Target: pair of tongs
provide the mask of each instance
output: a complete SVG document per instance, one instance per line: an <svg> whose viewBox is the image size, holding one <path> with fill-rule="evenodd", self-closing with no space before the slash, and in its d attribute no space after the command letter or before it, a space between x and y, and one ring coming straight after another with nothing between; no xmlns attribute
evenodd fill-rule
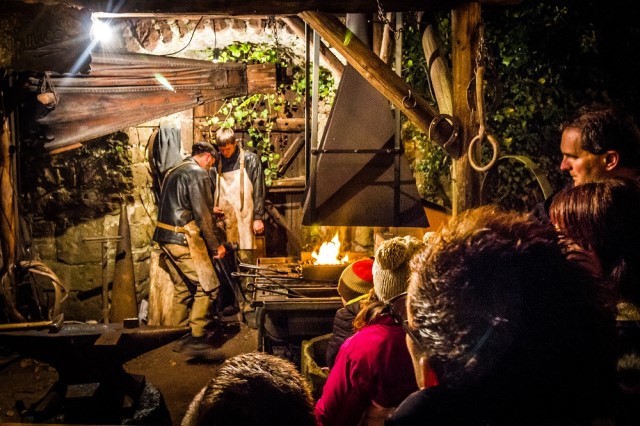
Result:
<svg viewBox="0 0 640 426"><path fill-rule="evenodd" d="M261 266L254 265L252 264L240 263L238 268L255 271L255 276L266 277L265 275L260 273L260 271L268 272L273 273L277 275L287 275L287 277L279 277L279 279L282 278L299 279L299 277L294 277L288 276L291 271L285 271L281 269Z"/></svg>
<svg viewBox="0 0 640 426"><path fill-rule="evenodd" d="M251 277L255 278L259 277L269 282L269 283L286 291L288 293L282 293L264 286L255 285L255 282L252 284L253 288L277 294L300 297L308 297L290 288L283 284L282 281L299 281L301 277L297 276L295 277L289 276L289 272L271 268L258 266L250 264L240 263L238 268L243 268L255 271L253 275L234 272L232 275L237 276ZM275 275L286 275L284 276L277 276L260 273L262 271L266 271L275 273Z"/></svg>

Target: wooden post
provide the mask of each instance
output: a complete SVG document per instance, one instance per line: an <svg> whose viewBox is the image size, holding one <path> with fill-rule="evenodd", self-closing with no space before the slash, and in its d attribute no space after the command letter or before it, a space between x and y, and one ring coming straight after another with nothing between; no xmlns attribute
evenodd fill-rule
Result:
<svg viewBox="0 0 640 426"><path fill-rule="evenodd" d="M2 128L0 154L0 206L3 216L0 222L0 229L2 257L2 267L7 271L11 272L16 261L16 220L14 198L14 177L12 171L16 168L11 166L14 161L12 154L11 135L8 117L4 117ZM12 272L9 276L13 276Z"/></svg>
<svg viewBox="0 0 640 426"><path fill-rule="evenodd" d="M470 167L467 153L470 141L477 132L477 124L471 115L467 102L467 88L473 76L477 47L479 42L478 37L481 20L481 5L477 2L463 4L452 11L452 44L453 116L460 120L460 134L462 150L462 157L453 160L452 177L453 184L452 205L453 215L479 205L480 195L480 175Z"/></svg>
<svg viewBox="0 0 640 426"><path fill-rule="evenodd" d="M444 58L442 56L442 49L434 33L433 25L428 25L423 34L422 39L422 46L428 66L429 73L438 107L439 113L452 115L453 110L452 103L452 93L450 73Z"/></svg>

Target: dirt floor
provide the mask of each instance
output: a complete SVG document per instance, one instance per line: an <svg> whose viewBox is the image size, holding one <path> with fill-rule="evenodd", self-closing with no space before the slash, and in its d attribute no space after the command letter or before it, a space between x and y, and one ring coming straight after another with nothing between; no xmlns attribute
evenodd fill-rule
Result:
<svg viewBox="0 0 640 426"><path fill-rule="evenodd" d="M144 376L146 383L159 391L167 408L173 425L179 425L182 418L192 398L210 379L221 362L193 357L183 352L174 351L180 346L181 340L176 340L133 359L124 364L124 368L127 373ZM15 353L4 351L0 348L0 423L19 423L24 422L21 412L48 394L58 377L56 370L41 362L23 357ZM216 327L214 334L215 338L213 344L221 350L226 357L255 350L257 346L257 330L249 327L243 322L233 321Z"/></svg>

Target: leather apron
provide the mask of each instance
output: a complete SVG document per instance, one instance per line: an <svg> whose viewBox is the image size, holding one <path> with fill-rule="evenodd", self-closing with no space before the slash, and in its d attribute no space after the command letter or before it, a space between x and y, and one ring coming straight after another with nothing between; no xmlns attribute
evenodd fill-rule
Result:
<svg viewBox="0 0 640 426"><path fill-rule="evenodd" d="M255 238L253 230L253 185L244 167L244 150L239 147L240 151L240 168L235 170L223 173L218 173L216 189L217 193L216 198L216 206L220 207L224 213L224 222L227 235L227 240L231 242L237 242L239 250L251 250L255 249Z"/></svg>
<svg viewBox="0 0 640 426"><path fill-rule="evenodd" d="M186 239L199 280L199 284L205 292L210 292L216 290L220 285L216 274L204 240L201 235L200 229L195 220L188 223L184 226Z"/></svg>
<svg viewBox="0 0 640 426"><path fill-rule="evenodd" d="M156 223L158 227L179 233L184 233L194 265L196 271L198 276L198 283L206 293L216 290L220 285L207 249L206 243L202 237L200 228L194 219L183 227L168 225L160 222ZM185 163L183 162L167 171L164 180L171 173Z"/></svg>

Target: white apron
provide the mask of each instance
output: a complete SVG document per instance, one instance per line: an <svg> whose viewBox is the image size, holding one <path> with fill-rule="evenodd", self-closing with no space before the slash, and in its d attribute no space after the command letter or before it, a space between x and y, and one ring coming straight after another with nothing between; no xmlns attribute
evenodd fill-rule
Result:
<svg viewBox="0 0 640 426"><path fill-rule="evenodd" d="M251 250L255 249L255 238L253 230L253 185L246 172L244 165L244 151L239 146L240 152L240 168L226 173L218 173L216 192L216 206L221 208L224 214L224 222L228 241L238 243L239 250Z"/></svg>

